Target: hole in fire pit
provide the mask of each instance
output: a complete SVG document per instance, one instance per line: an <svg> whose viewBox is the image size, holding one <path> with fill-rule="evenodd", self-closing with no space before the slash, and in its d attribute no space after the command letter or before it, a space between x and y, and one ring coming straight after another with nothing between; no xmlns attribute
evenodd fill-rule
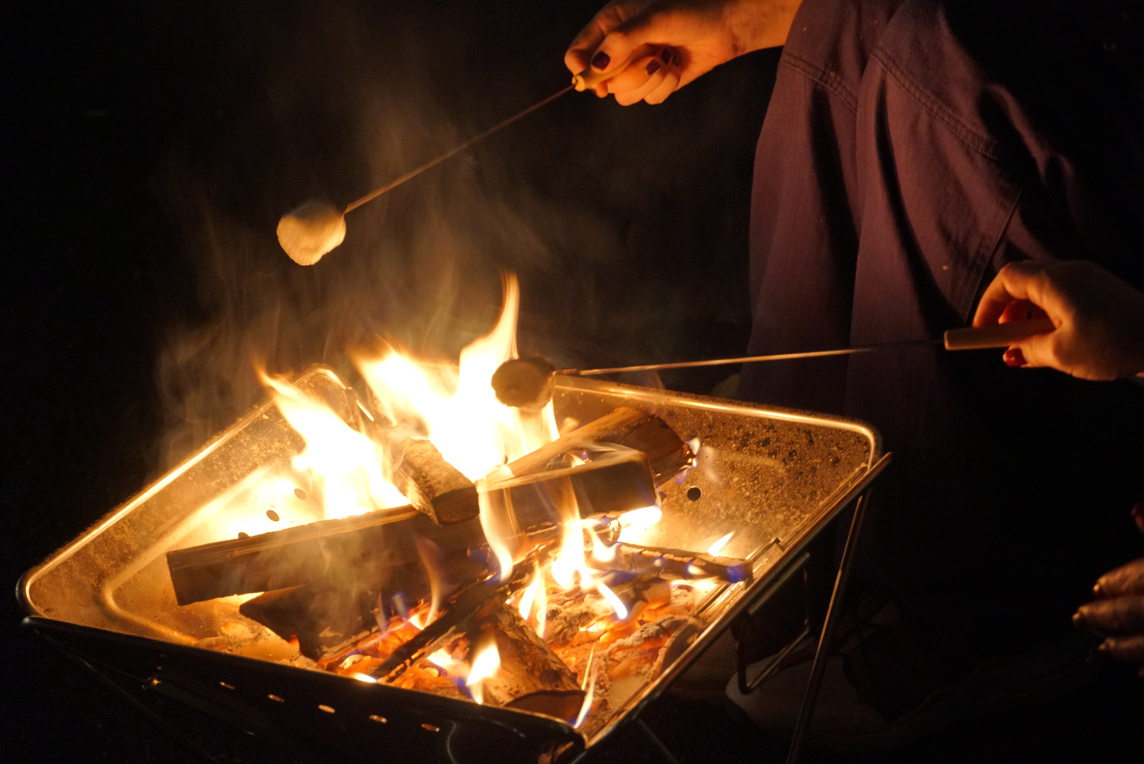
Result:
<svg viewBox="0 0 1144 764"><path fill-rule="evenodd" d="M336 712L334 708L330 706L323 704L319 704L318 707L320 710L326 713L332 714Z"/></svg>
<svg viewBox="0 0 1144 764"><path fill-rule="evenodd" d="M270 520L274 522L279 522L280 518L279 514L273 509L266 509L266 515Z"/></svg>
<svg viewBox="0 0 1144 764"><path fill-rule="evenodd" d="M373 721L379 723L384 724L388 722L387 718L377 715L371 714L368 718Z"/></svg>
<svg viewBox="0 0 1144 764"><path fill-rule="evenodd" d="M306 500L308 495L306 491L299 487L296 487L293 492L296 497L301 500Z"/></svg>
<svg viewBox="0 0 1144 764"><path fill-rule="evenodd" d="M267 696L270 700L281 703L285 702L284 698L274 694L268 694Z"/></svg>
<svg viewBox="0 0 1144 764"><path fill-rule="evenodd" d="M702 495L702 492L700 488L695 485L687 490L686 494L688 499L692 501L696 501L700 499Z"/></svg>

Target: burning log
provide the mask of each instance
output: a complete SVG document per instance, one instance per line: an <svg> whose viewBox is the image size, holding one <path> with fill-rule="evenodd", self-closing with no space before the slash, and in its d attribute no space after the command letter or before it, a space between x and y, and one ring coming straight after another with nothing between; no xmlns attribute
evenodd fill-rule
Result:
<svg viewBox="0 0 1144 764"><path fill-rule="evenodd" d="M655 415L628 407L619 407L609 413L570 432L509 464L508 468L514 475L521 476L565 466L568 457L591 448L610 444L640 452L650 465L655 485L660 485L694 462L694 456L690 449L664 421Z"/></svg>
<svg viewBox="0 0 1144 764"><path fill-rule="evenodd" d="M429 440L405 437L398 440L392 444L397 464L393 479L394 485L415 507L424 512L439 524L455 523L475 518L480 513L475 485L443 458L437 448Z"/></svg>
<svg viewBox="0 0 1144 764"><path fill-rule="evenodd" d="M652 547L620 542L608 547L613 556L605 560L593 556L588 559L589 565L598 570L623 571L654 574L669 579L693 580L707 578L715 578L729 583L748 582L753 579L753 569L749 562L741 559L659 547Z"/></svg>
<svg viewBox="0 0 1144 764"><path fill-rule="evenodd" d="M427 516L409 507L365 513L342 519L326 520L243 538L220 541L168 552L167 561L178 604L183 605L211 598L253 592L264 592L301 585L325 585L334 583L335 570L377 571L419 561L416 538L426 538L450 552L484 541L478 519L438 526Z"/></svg>
<svg viewBox="0 0 1144 764"><path fill-rule="evenodd" d="M483 681L481 686L485 703L526 711L542 713L568 721L574 720L583 705L585 693L579 686L573 673L524 620L516 609L499 602L491 612L472 619L471 623L460 626L468 642L470 662L477 648L487 643L495 644L500 660L500 669Z"/></svg>
<svg viewBox="0 0 1144 764"><path fill-rule="evenodd" d="M519 526L532 527L544 522L560 523L559 499L575 497L581 517L615 514L655 505L658 501L649 464L637 453L616 453L588 463L488 482L484 487L495 512L510 512Z"/></svg>
<svg viewBox="0 0 1144 764"><path fill-rule="evenodd" d="M360 634L374 625L371 615L372 598L367 593L359 592L356 597L339 588L296 587L264 593L240 605L239 610L243 615L264 625L286 640L296 639L301 653L316 661L325 653L355 634Z"/></svg>

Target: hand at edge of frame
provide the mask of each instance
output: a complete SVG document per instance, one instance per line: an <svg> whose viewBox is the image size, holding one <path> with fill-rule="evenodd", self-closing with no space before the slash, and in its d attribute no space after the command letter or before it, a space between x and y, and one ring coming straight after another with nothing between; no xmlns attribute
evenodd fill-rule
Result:
<svg viewBox="0 0 1144 764"><path fill-rule="evenodd" d="M1033 336L1011 346L1005 356L1006 362L1014 366L1053 368L1081 379L1104 381L1144 374L1144 294L1095 263L1081 260L1064 261L1019 261L1005 265L986 289L979 303L973 323L977 327L1037 316L1049 316L1055 330Z"/></svg>
<svg viewBox="0 0 1144 764"><path fill-rule="evenodd" d="M751 51L783 45L801 0L617 0L605 6L573 40L564 56L565 65L574 75L589 69L595 72L607 72L626 65L622 72L596 86L595 92L600 98L612 94L621 105L629 105L642 101L651 104L661 103L674 92L720 64Z"/></svg>

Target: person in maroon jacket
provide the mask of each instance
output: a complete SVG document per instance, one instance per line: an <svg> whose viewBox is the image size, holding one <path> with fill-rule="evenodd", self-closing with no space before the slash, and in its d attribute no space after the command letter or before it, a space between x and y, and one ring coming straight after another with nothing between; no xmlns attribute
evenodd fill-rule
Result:
<svg viewBox="0 0 1144 764"><path fill-rule="evenodd" d="M750 242L753 331L746 354L756 355L931 338L970 321L987 284L1010 262L1053 263L1087 258L1134 289L1144 288L1144 23L1139 0L636 0L607 5L575 39L564 57L570 71L621 72L595 89L623 104L657 103L721 63L750 51L781 45L783 51L755 156ZM1144 395L1132 381L1097 385L1065 375L1011 370L988 354L917 349L744 367L739 396L747 400L851 416L874 424L896 461L873 488L854 572L862 599L831 661L817 708L815 739L840 748L901 742L984 701L1016 696L1084 657L1068 620L1098 574L1134 556L1122 517L1144 493ZM802 661L783 668L756 694L729 696L758 725L778 733L792 729L809 667Z"/></svg>

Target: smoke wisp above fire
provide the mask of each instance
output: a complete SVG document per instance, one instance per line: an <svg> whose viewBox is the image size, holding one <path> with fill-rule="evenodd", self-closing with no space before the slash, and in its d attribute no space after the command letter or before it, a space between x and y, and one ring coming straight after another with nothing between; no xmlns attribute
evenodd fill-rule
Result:
<svg viewBox="0 0 1144 764"><path fill-rule="evenodd" d="M758 121L742 120L722 100L761 114L768 82L712 74L711 85L682 92L661 108L628 108L572 93L347 215L347 241L312 267L298 267L280 249L273 234L278 217L308 198L321 198L341 207L567 85L563 48L596 8L592 4L498 6L453 2L431 7L346 0L317 5L294 1L169 10L172 46L164 58L185 108L156 187L184 242L182 254L194 295L192 308L167 330L158 373L170 420L167 463L174 463L264 396L253 365L262 362L271 373L297 372L318 361L348 373L348 353L379 338L418 357L455 360L460 349L490 326L500 308L502 271L518 273L522 290L520 351L545 353L559 366L591 366L738 353L746 334L743 283L749 155Z"/></svg>

